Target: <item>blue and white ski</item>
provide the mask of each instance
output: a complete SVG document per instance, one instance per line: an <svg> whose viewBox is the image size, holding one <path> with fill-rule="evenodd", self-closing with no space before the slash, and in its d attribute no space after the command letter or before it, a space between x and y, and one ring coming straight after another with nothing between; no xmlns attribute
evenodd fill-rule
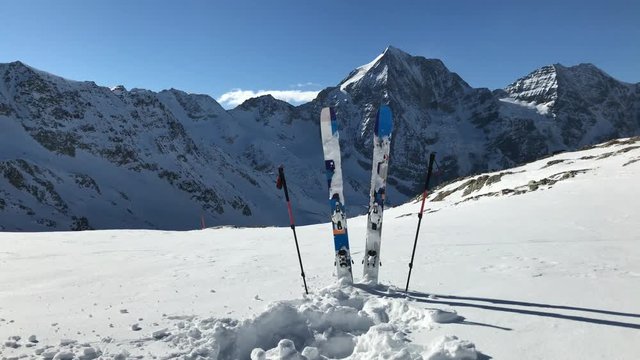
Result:
<svg viewBox="0 0 640 360"><path fill-rule="evenodd" d="M347 229L347 219L344 206L343 185L339 139L338 126L335 112L333 108L326 107L321 110L320 125L324 156L327 180L329 189L329 199L334 239L335 251L335 259L336 273L339 279L343 279L349 282L353 282L352 267L352 262L350 253Z"/></svg>
<svg viewBox="0 0 640 360"><path fill-rule="evenodd" d="M374 130L372 175L367 227L366 238L365 254L363 262L364 266L364 280L368 282L377 283L379 267L381 265L380 256L380 247L384 205L386 193L386 184L389 161L390 148L392 131L392 112L388 105L381 105L376 118Z"/></svg>

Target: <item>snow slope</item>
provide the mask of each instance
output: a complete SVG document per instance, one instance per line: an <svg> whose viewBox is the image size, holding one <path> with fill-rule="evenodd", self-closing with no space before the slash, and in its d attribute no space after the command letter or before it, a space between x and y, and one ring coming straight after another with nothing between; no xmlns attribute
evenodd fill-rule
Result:
<svg viewBox="0 0 640 360"><path fill-rule="evenodd" d="M486 359L637 359L640 336L640 191L636 183L640 175L640 138L617 140L578 152L564 153L509 170L462 179L441 187L430 196L420 235L409 294L403 292L420 203L414 202L386 210L380 287L339 285L331 275L333 254L330 223L296 228L311 294L304 296L290 228L220 228L186 232L124 230L45 233L0 233L0 333L2 358L76 359L145 357L193 359L276 358L305 358ZM349 220L353 254L363 252L365 216ZM272 210L287 217L284 201Z"/></svg>

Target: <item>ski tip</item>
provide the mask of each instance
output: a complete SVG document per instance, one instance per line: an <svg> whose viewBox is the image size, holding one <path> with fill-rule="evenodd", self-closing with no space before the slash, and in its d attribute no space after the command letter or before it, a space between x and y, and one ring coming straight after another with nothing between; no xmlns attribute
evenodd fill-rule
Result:
<svg viewBox="0 0 640 360"><path fill-rule="evenodd" d="M326 122L332 121L336 121L337 117L336 115L335 108L334 107L323 107L321 110L321 116L320 116L323 121L328 121Z"/></svg>
<svg viewBox="0 0 640 360"><path fill-rule="evenodd" d="M381 105L378 110L378 113L376 119L374 131L379 136L387 136L391 135L392 131L392 124L393 122L392 117L392 113L391 108L387 105Z"/></svg>

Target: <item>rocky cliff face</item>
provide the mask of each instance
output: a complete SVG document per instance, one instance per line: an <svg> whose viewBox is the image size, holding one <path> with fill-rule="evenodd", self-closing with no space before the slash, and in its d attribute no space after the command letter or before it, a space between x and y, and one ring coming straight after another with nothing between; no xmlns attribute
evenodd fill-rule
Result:
<svg viewBox="0 0 640 360"><path fill-rule="evenodd" d="M296 107L268 96L252 99L227 112L210 96L184 93L173 89L157 93L118 86L111 89L88 82L69 81L19 63L0 64L0 228L6 230L32 230L106 228L149 228L182 229L197 228L202 216L208 225L269 225L286 223L286 211L278 211L283 201L273 185L276 166L284 164L300 224L327 220L327 197L318 124L320 108L335 105L339 119L345 181L345 194L351 215L363 211L368 197L371 163L371 137L378 103L389 103L395 116L388 195L391 203L399 204L420 191L429 151L437 151L440 173L436 180L440 182L486 170L495 170L532 160L560 150L574 149L610 138L640 135L640 85L621 83L590 64L567 67L556 64L538 69L502 90L474 89L438 60L415 57L391 47L373 61L354 70L335 87L324 89L313 102Z"/></svg>
<svg viewBox="0 0 640 360"><path fill-rule="evenodd" d="M505 89L509 97L533 106L549 118L555 119L559 132L559 141L567 150L595 143L602 140L635 134L640 127L638 108L639 101L638 94L639 85L624 83L616 80L591 64L582 64L571 67L565 67L559 64L544 67L513 83Z"/></svg>

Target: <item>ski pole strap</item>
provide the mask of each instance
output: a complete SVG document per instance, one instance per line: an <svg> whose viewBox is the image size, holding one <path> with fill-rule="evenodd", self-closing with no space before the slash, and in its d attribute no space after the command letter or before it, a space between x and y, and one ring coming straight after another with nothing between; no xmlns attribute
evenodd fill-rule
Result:
<svg viewBox="0 0 640 360"><path fill-rule="evenodd" d="M418 217L420 217L421 219L424 209L424 207L427 195L427 190L425 189L424 193L423 191L421 206L419 214L418 212Z"/></svg>
<svg viewBox="0 0 640 360"><path fill-rule="evenodd" d="M289 217L290 219L290 226L293 230L295 228L295 224L292 211L291 205L289 201L287 201L287 205Z"/></svg>

